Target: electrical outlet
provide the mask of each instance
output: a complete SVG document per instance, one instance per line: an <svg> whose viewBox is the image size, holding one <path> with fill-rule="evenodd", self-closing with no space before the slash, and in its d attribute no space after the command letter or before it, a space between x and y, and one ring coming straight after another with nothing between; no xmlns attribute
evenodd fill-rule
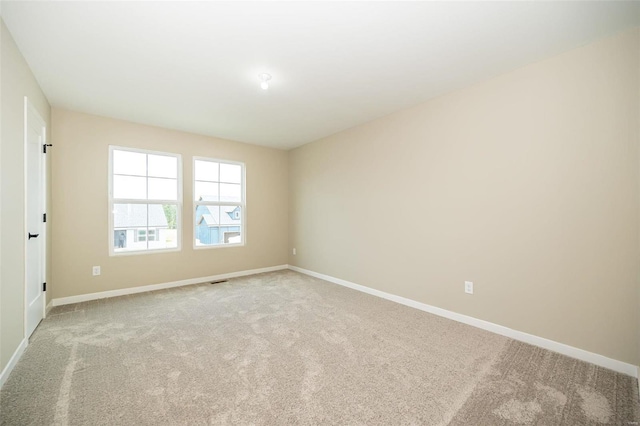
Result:
<svg viewBox="0 0 640 426"><path fill-rule="evenodd" d="M99 276L101 274L101 270L100 266L93 266L92 271L93 276Z"/></svg>
<svg viewBox="0 0 640 426"><path fill-rule="evenodd" d="M295 255L297 254L296 248L293 248L292 252L294 256Z"/></svg>
<svg viewBox="0 0 640 426"><path fill-rule="evenodd" d="M473 294L473 282L467 281L465 281L465 293L469 294Z"/></svg>

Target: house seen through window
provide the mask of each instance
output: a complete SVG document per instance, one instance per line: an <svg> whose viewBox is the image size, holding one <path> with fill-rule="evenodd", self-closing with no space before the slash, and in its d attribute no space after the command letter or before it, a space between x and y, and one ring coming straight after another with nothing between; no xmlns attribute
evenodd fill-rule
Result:
<svg viewBox="0 0 640 426"><path fill-rule="evenodd" d="M109 205L110 209L111 254L157 250L178 249L180 238L180 217L182 199L181 180L181 155L115 147L110 147L110 190Z"/></svg>
<svg viewBox="0 0 640 426"><path fill-rule="evenodd" d="M195 158L194 163L194 213L195 217L194 244L196 248L240 244L244 244L244 213L245 207L244 174L244 164L211 159Z"/></svg>

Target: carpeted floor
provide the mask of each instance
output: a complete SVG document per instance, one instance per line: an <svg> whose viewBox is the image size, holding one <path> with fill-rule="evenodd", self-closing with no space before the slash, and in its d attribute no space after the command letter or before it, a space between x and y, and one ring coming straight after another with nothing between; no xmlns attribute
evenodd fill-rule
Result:
<svg viewBox="0 0 640 426"><path fill-rule="evenodd" d="M0 425L40 425L329 424L505 425L510 424L556 425L629 424L640 421L637 382L630 377L394 303L290 271L283 271L229 280L221 284L203 284L55 308L35 332L26 351L0 393Z"/></svg>

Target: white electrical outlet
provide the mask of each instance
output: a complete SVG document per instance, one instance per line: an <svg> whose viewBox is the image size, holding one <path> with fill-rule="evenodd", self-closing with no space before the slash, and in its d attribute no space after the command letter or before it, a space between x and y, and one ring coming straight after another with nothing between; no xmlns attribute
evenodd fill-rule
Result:
<svg viewBox="0 0 640 426"><path fill-rule="evenodd" d="M93 266L92 271L93 276L99 276L101 274L101 270L100 266Z"/></svg>
<svg viewBox="0 0 640 426"><path fill-rule="evenodd" d="M465 281L465 285L464 290L465 288L465 293L469 294L473 294L473 282L467 281Z"/></svg>
<svg viewBox="0 0 640 426"><path fill-rule="evenodd" d="M296 248L293 248L292 252L294 256L295 254L296 256L297 251L296 253Z"/></svg>

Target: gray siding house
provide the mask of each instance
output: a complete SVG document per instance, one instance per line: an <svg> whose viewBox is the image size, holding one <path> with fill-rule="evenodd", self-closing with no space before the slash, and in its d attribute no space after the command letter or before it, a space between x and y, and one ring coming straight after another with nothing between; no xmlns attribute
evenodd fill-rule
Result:
<svg viewBox="0 0 640 426"><path fill-rule="evenodd" d="M154 204L114 204L114 250L119 251L152 248L165 248L166 232L169 228L167 219L162 205Z"/></svg>

